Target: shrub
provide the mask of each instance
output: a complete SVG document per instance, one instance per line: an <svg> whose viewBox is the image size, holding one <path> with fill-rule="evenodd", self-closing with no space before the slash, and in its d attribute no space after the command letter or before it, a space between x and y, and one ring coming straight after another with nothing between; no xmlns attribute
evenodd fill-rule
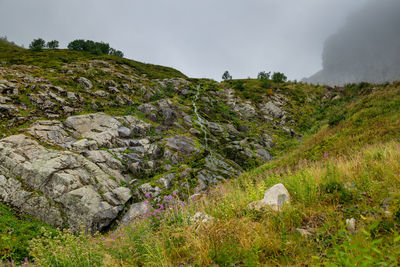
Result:
<svg viewBox="0 0 400 267"><path fill-rule="evenodd" d="M224 81L228 80L232 80L232 77L228 71L225 71L223 75L222 74L222 78Z"/></svg>
<svg viewBox="0 0 400 267"><path fill-rule="evenodd" d="M57 49L59 46L59 42L57 40L54 40L47 42L46 46L48 47L46 48L53 49Z"/></svg>
<svg viewBox="0 0 400 267"><path fill-rule="evenodd" d="M35 39L30 43L29 48L34 51L40 51L44 48L46 43L43 39L39 38L37 39Z"/></svg>
<svg viewBox="0 0 400 267"><path fill-rule="evenodd" d="M110 48L110 52L109 53L110 55L123 58L124 56L123 52L122 52L119 50L115 50L114 48Z"/></svg>
<svg viewBox="0 0 400 267"><path fill-rule="evenodd" d="M84 51L89 52L98 55L110 55L119 57L123 57L124 56L123 52L122 52L111 47L108 43L100 42L95 42L91 40L85 40L80 39L70 42L67 47L71 50Z"/></svg>
<svg viewBox="0 0 400 267"><path fill-rule="evenodd" d="M279 72L275 72L272 76L272 80L277 83L281 83L287 81L287 76L283 73Z"/></svg>
<svg viewBox="0 0 400 267"><path fill-rule="evenodd" d="M271 74L271 72L268 72L268 73L264 71L260 72L259 71L257 78L261 80L270 80Z"/></svg>

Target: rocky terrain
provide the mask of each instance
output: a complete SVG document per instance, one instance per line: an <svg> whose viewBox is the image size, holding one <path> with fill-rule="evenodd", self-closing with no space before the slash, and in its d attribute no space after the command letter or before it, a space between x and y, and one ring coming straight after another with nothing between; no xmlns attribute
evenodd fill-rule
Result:
<svg viewBox="0 0 400 267"><path fill-rule="evenodd" d="M129 65L117 63L111 59L86 59L78 62L60 64L54 67L4 63L0 68L0 137L0 202L24 214L31 215L55 227L66 228L78 231L82 225L90 232L101 231L120 221L127 223L139 216L143 202L148 195L160 203L166 195L174 194L185 200L191 195L206 191L210 186L226 179L237 177L242 171L259 165L268 161L283 148L278 145L283 140L294 140L302 135L295 132L304 129L305 122L300 119L301 114L293 114L297 103L307 102L311 109L304 112L310 113L315 94L311 89L309 94L295 95L287 88L276 88L258 95L260 101L255 102L237 95L234 84L219 84L213 81L171 77L162 79L151 78Z"/></svg>
<svg viewBox="0 0 400 267"><path fill-rule="evenodd" d="M399 178L400 82L377 85L364 83L335 87L312 85L294 82L276 82L266 79L228 80L220 83L206 79L191 79L174 69L108 56L98 56L84 52L61 50L29 51L0 40L0 265L15 266L14 260L25 266L211 266L305 265L310 266L399 266L400 237Z"/></svg>

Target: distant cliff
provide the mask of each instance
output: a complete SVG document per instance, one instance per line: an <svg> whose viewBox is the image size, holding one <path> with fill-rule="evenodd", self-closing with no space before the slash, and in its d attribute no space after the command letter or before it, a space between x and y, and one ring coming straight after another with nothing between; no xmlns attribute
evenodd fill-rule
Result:
<svg viewBox="0 0 400 267"><path fill-rule="evenodd" d="M329 84L333 85L365 81L378 83L400 79L400 1L396 0L382 0L378 1L371 1L361 10L351 16L344 27L326 41L323 53L323 69L304 81L312 83Z"/></svg>

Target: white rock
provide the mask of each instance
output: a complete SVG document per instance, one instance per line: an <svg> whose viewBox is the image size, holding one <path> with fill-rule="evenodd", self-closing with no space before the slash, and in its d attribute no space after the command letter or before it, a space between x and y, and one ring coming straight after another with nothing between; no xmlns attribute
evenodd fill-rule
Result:
<svg viewBox="0 0 400 267"><path fill-rule="evenodd" d="M211 216L207 214L201 212L197 212L190 220L193 222L198 224L203 223L203 224L212 223L214 220L215 219Z"/></svg>
<svg viewBox="0 0 400 267"><path fill-rule="evenodd" d="M279 211L284 204L289 203L290 203L290 195L289 193L283 184L276 184L267 190L264 195L264 199L250 203L248 206L249 209L258 211L269 208L276 211Z"/></svg>
<svg viewBox="0 0 400 267"><path fill-rule="evenodd" d="M351 232L355 232L356 228L355 221L355 219L353 218L349 219L346 219L346 224L347 230Z"/></svg>
<svg viewBox="0 0 400 267"><path fill-rule="evenodd" d="M304 229L298 228L296 228L296 231L300 233L301 236L306 237L313 235L308 231Z"/></svg>

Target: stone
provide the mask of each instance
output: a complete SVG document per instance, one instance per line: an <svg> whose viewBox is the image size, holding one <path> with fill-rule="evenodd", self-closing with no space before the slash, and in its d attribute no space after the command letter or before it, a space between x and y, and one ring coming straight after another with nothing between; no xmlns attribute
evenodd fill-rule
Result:
<svg viewBox="0 0 400 267"><path fill-rule="evenodd" d="M274 102L270 101L269 102L262 104L259 106L261 113L265 116L263 117L270 120L274 118L278 118L282 117L285 113L281 108L277 106Z"/></svg>
<svg viewBox="0 0 400 267"><path fill-rule="evenodd" d="M144 201L144 202L135 203L131 205L129 209L125 214L121 220L120 224L122 225L126 225L139 219L144 217L149 211L151 208L151 207L148 203Z"/></svg>
<svg viewBox="0 0 400 267"><path fill-rule="evenodd" d="M307 230L306 229L296 228L295 230L300 233L301 236L304 237L308 237L312 235L312 233L311 233Z"/></svg>
<svg viewBox="0 0 400 267"><path fill-rule="evenodd" d="M77 140L71 136L66 132L62 123L58 121L48 121L40 120L33 123L30 127L26 129L26 132L37 139L42 142L47 143L54 145L58 145L65 148Z"/></svg>
<svg viewBox="0 0 400 267"><path fill-rule="evenodd" d="M134 194L134 195L140 199L145 199L147 195L148 196L151 198L155 198L159 197L162 191L158 186L153 186L149 183L146 183L138 187Z"/></svg>
<svg viewBox="0 0 400 267"><path fill-rule="evenodd" d="M98 90L94 92L94 95L100 97L108 97L109 95L108 93L102 90Z"/></svg>
<svg viewBox="0 0 400 267"><path fill-rule="evenodd" d="M122 127L122 123L117 120L113 117L102 113L96 113L92 114L68 117L64 124L74 132L77 137L81 136L86 139L95 141L99 147L104 147L111 148L119 136L118 131L119 128Z"/></svg>
<svg viewBox="0 0 400 267"><path fill-rule="evenodd" d="M81 76L78 80L78 85L82 88L86 90L89 90L93 88L93 84L92 83L89 79L82 77Z"/></svg>
<svg viewBox="0 0 400 267"><path fill-rule="evenodd" d="M151 114L149 113L157 112L157 108L154 105L150 104L143 104L141 105L137 108L138 110L139 111L146 115Z"/></svg>
<svg viewBox="0 0 400 267"><path fill-rule="evenodd" d="M283 184L276 184L267 190L264 195L264 199L250 203L247 207L251 210L260 211L266 209L270 209L276 211L280 211L283 205L286 204L290 203L290 195L289 193Z"/></svg>
<svg viewBox="0 0 400 267"><path fill-rule="evenodd" d="M176 136L167 139L166 146L169 149L173 151L181 153L183 155L192 155L192 154L200 152L200 150L195 147L195 144L193 140L187 137L183 136Z"/></svg>
<svg viewBox="0 0 400 267"><path fill-rule="evenodd" d="M120 127L118 130L119 137L124 138L130 138L132 134L131 135L131 130L129 128L125 127Z"/></svg>
<svg viewBox="0 0 400 267"><path fill-rule="evenodd" d="M190 221L196 224L207 224L212 223L214 222L214 218L211 216L202 212L196 212L196 213L192 218L191 216Z"/></svg>
<svg viewBox="0 0 400 267"><path fill-rule="evenodd" d="M76 93L71 92L67 92L67 98L72 101L77 101L78 99L75 94Z"/></svg>
<svg viewBox="0 0 400 267"><path fill-rule="evenodd" d="M166 190L170 190L172 187L172 183L175 178L175 174L171 173L165 175L158 180L158 183L162 185Z"/></svg>
<svg viewBox="0 0 400 267"><path fill-rule="evenodd" d="M356 222L354 218L349 218L351 219L346 219L346 223L345 221L347 229L349 232L354 233L356 230Z"/></svg>
<svg viewBox="0 0 400 267"><path fill-rule="evenodd" d="M0 104L0 116L3 115L10 115L17 112L18 110L19 109L15 106L10 104Z"/></svg>
<svg viewBox="0 0 400 267"><path fill-rule="evenodd" d="M201 132L198 130L194 128L190 128L189 131L191 134L195 135L199 135Z"/></svg>
<svg viewBox="0 0 400 267"><path fill-rule="evenodd" d="M269 152L262 148L260 148L255 151L258 156L264 161L268 161L272 160L272 157Z"/></svg>

